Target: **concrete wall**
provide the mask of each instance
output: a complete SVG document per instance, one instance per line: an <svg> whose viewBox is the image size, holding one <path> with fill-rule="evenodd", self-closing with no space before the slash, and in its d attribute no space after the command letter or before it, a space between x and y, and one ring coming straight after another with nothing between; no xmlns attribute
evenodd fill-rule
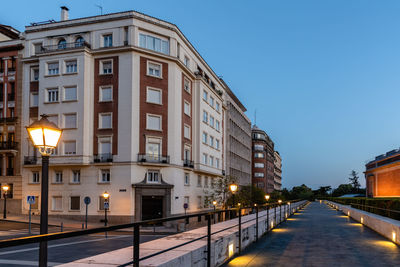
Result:
<svg viewBox="0 0 400 267"><path fill-rule="evenodd" d="M353 208L347 205L343 205L333 202L329 201L325 201L328 205L341 211L348 216L377 232L390 240L395 243L400 245L400 221L392 219L371 213Z"/></svg>
<svg viewBox="0 0 400 267"><path fill-rule="evenodd" d="M204 238L200 240L150 258L140 262L140 266L161 266L165 267L170 266L178 267L195 266L207 266L207 239ZM212 232L222 231L213 235L211 241L211 266L220 266L238 253L238 227L234 227L238 222L238 218L212 225ZM207 233L207 227L202 227L193 230L140 244L140 258L146 256L206 235ZM65 264L58 266L95 266L99 265L104 266L118 266L126 263L132 261L133 247L129 247L117 250ZM274 209L269 210L269 220L267 221L267 211L259 212L258 237L267 232L267 225L275 227L280 221L280 211L282 211L282 222L285 218L285 211L289 210L291 215L302 206L306 205L307 201L303 201L289 205L284 205L276 209L276 219ZM241 232L242 240L242 250L256 240L256 221L251 219L256 219L256 214L251 214L242 217L242 228ZM222 230L229 227L232 229ZM233 250L230 253L230 246Z"/></svg>

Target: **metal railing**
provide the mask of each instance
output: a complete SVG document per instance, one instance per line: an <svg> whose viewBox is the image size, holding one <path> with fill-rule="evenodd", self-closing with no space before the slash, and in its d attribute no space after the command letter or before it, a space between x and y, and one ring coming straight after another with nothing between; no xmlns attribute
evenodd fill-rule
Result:
<svg viewBox="0 0 400 267"><path fill-rule="evenodd" d="M5 123L16 122L18 118L19 117L2 117L4 118L0 118L0 123ZM0 100L1 102L1 97Z"/></svg>
<svg viewBox="0 0 400 267"><path fill-rule="evenodd" d="M37 164L37 157L35 156L24 156L24 165L33 165Z"/></svg>
<svg viewBox="0 0 400 267"><path fill-rule="evenodd" d="M139 152L138 157L138 162L143 162L156 163L160 163L169 164L170 162L170 158L169 156L165 156L150 154L140 154Z"/></svg>
<svg viewBox="0 0 400 267"><path fill-rule="evenodd" d="M274 207L274 227L286 220L289 215L295 213L289 205L281 205L278 203L269 203L271 204L257 205L249 207L243 207L220 210L214 210L186 215L181 215L158 219L148 220L132 223L82 230L47 234L25 237L3 240L0 241L0 248L6 248L30 244L81 236L124 229L133 227L133 261L120 265L125 266L131 265L139 267L139 262L194 242L207 238L207 247L206 254L207 266L211 266L211 236L233 228L238 227L238 252L241 253L241 232L242 225L251 221L256 221L255 227L256 231L255 241L258 241L259 233L259 219L263 217L267 217L267 226L266 233L272 228L269 222L269 214ZM140 258L140 226L156 225L172 221L180 221L184 220L186 225L190 218L195 218L196 216L200 222L203 216L207 222L207 234L202 236ZM211 227L213 221L215 223L232 219L238 217L238 223L220 230L212 232ZM242 222L242 217L251 214L256 214L255 218ZM284 207L284 213L282 221L282 208L279 209L280 215L280 219L277 223L277 207ZM266 209L266 214L259 216L259 212ZM303 203L298 208L304 207L307 203ZM301 200L291 201L292 204Z"/></svg>
<svg viewBox="0 0 400 267"><path fill-rule="evenodd" d="M184 159L183 164L184 167L187 167L194 168L194 162L190 160L186 159Z"/></svg>
<svg viewBox="0 0 400 267"><path fill-rule="evenodd" d="M400 210L387 209L378 207L355 203L350 203L350 206L353 208L359 209L364 211L387 217L390 218L398 220L400 220Z"/></svg>
<svg viewBox="0 0 400 267"><path fill-rule="evenodd" d="M19 142L7 141L3 141L1 142L0 143L0 150L6 150L13 149L17 149L18 143Z"/></svg>
<svg viewBox="0 0 400 267"><path fill-rule="evenodd" d="M93 157L93 161L96 163L101 162L113 162L113 155L110 153L105 153L103 154L94 155Z"/></svg>
<svg viewBox="0 0 400 267"><path fill-rule="evenodd" d="M86 42L75 42L73 43L66 43L54 45L42 46L40 51L37 51L38 54L50 52L59 51L70 49L74 49L86 47L90 49L90 44Z"/></svg>

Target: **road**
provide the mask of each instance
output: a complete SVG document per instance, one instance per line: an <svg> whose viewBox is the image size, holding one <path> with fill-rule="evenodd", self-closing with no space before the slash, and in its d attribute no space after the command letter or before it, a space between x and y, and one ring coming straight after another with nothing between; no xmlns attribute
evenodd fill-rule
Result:
<svg viewBox="0 0 400 267"><path fill-rule="evenodd" d="M370 229L344 215L343 213L332 209L322 203L313 202L303 211L299 212L255 243L244 250L240 256L230 261L226 266L325 266L349 266L353 267L360 266L400 266L400 249L397 245Z"/></svg>
<svg viewBox="0 0 400 267"><path fill-rule="evenodd" d="M106 238L104 233L52 241L48 242L48 256L49 266L53 266L58 264L65 263L103 253L122 248L132 246L132 232L113 231L108 233ZM29 245L21 246L4 249L0 249L0 267L7 266L13 267L24 266L37 266L38 258L38 244L31 244ZM0 222L0 239L4 239L27 236L28 233L26 224L7 222ZM166 236L158 234L146 234L141 235L141 243L160 238ZM48 232L55 232L60 229L57 227L50 227ZM38 233L38 226L34 225L33 233Z"/></svg>

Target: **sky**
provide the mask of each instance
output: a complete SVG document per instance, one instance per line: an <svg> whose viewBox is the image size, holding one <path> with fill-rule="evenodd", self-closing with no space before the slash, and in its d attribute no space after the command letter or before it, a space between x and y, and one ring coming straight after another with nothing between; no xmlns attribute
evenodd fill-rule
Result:
<svg viewBox="0 0 400 267"><path fill-rule="evenodd" d="M176 24L217 74L223 77L248 110L246 114L254 122L256 112L256 124L270 135L283 159L282 187L290 188L303 183L315 189L321 186L330 185L334 187L348 182L349 173L354 169L359 173L361 185L365 186L363 171L367 160L400 146L400 74L400 1L338 0L250 0L242 1L228 0L176 1L158 0L146 1L126 0L72 0L68 1L38 0L4 1L0 10L0 23L10 25L21 31L30 23L60 18L60 6L65 5L70 8L70 18L100 15L100 10L96 5L103 6L103 13L135 10Z"/></svg>

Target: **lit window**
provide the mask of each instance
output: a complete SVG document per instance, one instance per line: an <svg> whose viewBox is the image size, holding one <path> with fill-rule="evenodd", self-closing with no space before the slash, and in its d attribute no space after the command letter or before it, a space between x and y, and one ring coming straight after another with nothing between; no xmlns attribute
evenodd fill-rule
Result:
<svg viewBox="0 0 400 267"><path fill-rule="evenodd" d="M55 171L54 183L62 183L63 181L63 176L62 172L57 171L56 173Z"/></svg>
<svg viewBox="0 0 400 267"><path fill-rule="evenodd" d="M202 142L205 144L209 143L208 142L208 137L207 133L203 132L202 137Z"/></svg>
<svg viewBox="0 0 400 267"><path fill-rule="evenodd" d="M106 47L112 47L113 45L113 41L112 34L106 34L108 35L103 35L103 46Z"/></svg>
<svg viewBox="0 0 400 267"><path fill-rule="evenodd" d="M161 78L161 68L162 70L161 64L152 63L148 63L148 68L147 73L148 75Z"/></svg>
<svg viewBox="0 0 400 267"><path fill-rule="evenodd" d="M160 104L162 104L162 94L161 90L149 88L147 88L147 97L146 101L149 103Z"/></svg>
<svg viewBox="0 0 400 267"><path fill-rule="evenodd" d="M147 175L147 182L152 183L159 183L159 180L160 174L159 170L148 170Z"/></svg>
<svg viewBox="0 0 400 267"><path fill-rule="evenodd" d="M64 141L64 154L67 155L75 155L76 153L76 141Z"/></svg>
<svg viewBox="0 0 400 267"><path fill-rule="evenodd" d="M112 127L112 113L100 113L99 116L99 128L102 129L111 129Z"/></svg>
<svg viewBox="0 0 400 267"><path fill-rule="evenodd" d="M102 183L110 183L111 173L110 175L110 170L108 169L102 169L101 172L101 176L100 178Z"/></svg>
<svg viewBox="0 0 400 267"><path fill-rule="evenodd" d="M208 113L205 111L203 111L203 122L208 123Z"/></svg>
<svg viewBox="0 0 400 267"><path fill-rule="evenodd" d="M264 153L254 153L254 157L257 158L264 158Z"/></svg>
<svg viewBox="0 0 400 267"><path fill-rule="evenodd" d="M66 69L66 73L77 73L77 62L76 60L72 60L70 61L66 61L65 64Z"/></svg>
<svg viewBox="0 0 400 267"><path fill-rule="evenodd" d="M80 183L81 179L80 181L80 170L73 170L72 173L72 183Z"/></svg>
<svg viewBox="0 0 400 267"><path fill-rule="evenodd" d="M58 88L53 88L51 89L47 89L47 102L51 103L56 102L60 101L59 100L59 92Z"/></svg>
<svg viewBox="0 0 400 267"><path fill-rule="evenodd" d="M161 116L159 116L147 114L147 126L146 128L150 130L161 130Z"/></svg>
<svg viewBox="0 0 400 267"><path fill-rule="evenodd" d="M190 103L189 103L185 101L184 104L184 113L189 116L191 116L191 110Z"/></svg>
<svg viewBox="0 0 400 267"><path fill-rule="evenodd" d="M107 61L102 61L100 62L101 68L101 74L112 74L112 61L110 60L105 60Z"/></svg>
<svg viewBox="0 0 400 267"><path fill-rule="evenodd" d="M149 35L143 34L139 34L139 46L143 48L149 49L158 52L163 53L168 55L169 53L169 41L167 40L163 40L159 38L154 37Z"/></svg>
<svg viewBox="0 0 400 267"><path fill-rule="evenodd" d="M100 87L100 95L99 93L100 102L103 102L112 101L112 87L110 86L103 86L105 87Z"/></svg>
<svg viewBox="0 0 400 267"><path fill-rule="evenodd" d="M187 139L191 139L190 126L186 125L184 125L184 137Z"/></svg>
<svg viewBox="0 0 400 267"><path fill-rule="evenodd" d="M48 70L48 75L58 75L59 73L59 63L57 62L53 63L49 63L47 64Z"/></svg>
<svg viewBox="0 0 400 267"><path fill-rule="evenodd" d="M70 199L70 210L80 210L80 196L71 196Z"/></svg>
<svg viewBox="0 0 400 267"><path fill-rule="evenodd" d="M73 86L75 87L65 87L64 90L64 99L62 100L67 101L72 101L77 100L77 87Z"/></svg>
<svg viewBox="0 0 400 267"><path fill-rule="evenodd" d="M77 128L77 117L76 113L74 114L64 114L64 128L69 129L73 128Z"/></svg>

